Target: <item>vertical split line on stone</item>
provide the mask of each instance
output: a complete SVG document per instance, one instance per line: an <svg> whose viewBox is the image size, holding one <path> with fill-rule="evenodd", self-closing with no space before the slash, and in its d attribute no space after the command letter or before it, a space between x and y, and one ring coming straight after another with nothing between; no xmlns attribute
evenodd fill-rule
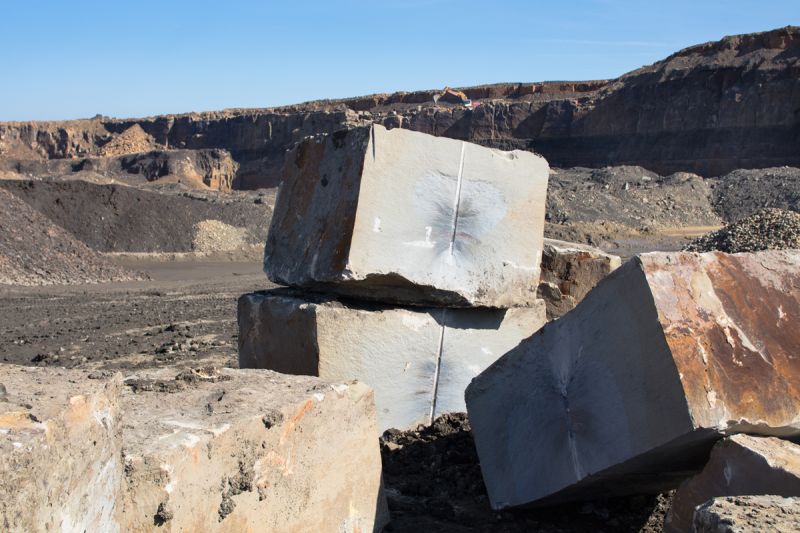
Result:
<svg viewBox="0 0 800 533"><path fill-rule="evenodd" d="M461 145L460 158L457 177L456 190L454 204L454 209L451 238L449 248L450 255L452 256L454 251L454 244L457 232L458 217L460 206L463 172L465 153L465 149L466 143L462 141Z"/></svg>
<svg viewBox="0 0 800 533"><path fill-rule="evenodd" d="M433 394L429 419L429 425L433 424L436 411L441 364L443 351L443 347L446 324L446 313L447 309L443 308L440 316L441 326L437 353L435 370L434 373Z"/></svg>

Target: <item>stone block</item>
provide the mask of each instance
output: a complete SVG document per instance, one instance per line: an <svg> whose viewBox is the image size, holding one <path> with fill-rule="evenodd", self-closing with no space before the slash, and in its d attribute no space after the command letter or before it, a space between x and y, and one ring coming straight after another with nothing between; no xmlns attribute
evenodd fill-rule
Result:
<svg viewBox="0 0 800 533"><path fill-rule="evenodd" d="M126 491L122 516L125 531L191 531L195 532L284 531L340 531L349 533L379 531L388 519L382 488L378 435L372 390L359 382L333 383L310 377L286 376L267 371L202 368L177 373L174 369L141 372L127 378L123 399L125 411L123 430Z"/></svg>
<svg viewBox="0 0 800 533"><path fill-rule="evenodd" d="M558 318L575 307L595 285L607 275L621 265L621 258L591 246L545 238L541 266L541 276L538 288L538 296L546 302L548 320Z"/></svg>
<svg viewBox="0 0 800 533"><path fill-rule="evenodd" d="M313 375L335 380L360 379L374 388L380 429L413 427L419 424L429 424L438 414L465 410L463 393L470 380L498 358L541 327L546 321L544 304L540 299L531 307L503 309L474 308L462 309L402 307L345 300L282 289L242 295L238 305L239 335L239 363L241 368L267 368L283 373Z"/></svg>
<svg viewBox="0 0 800 533"><path fill-rule="evenodd" d="M665 531L678 533L691 529L695 510L698 506L715 497L768 494L788 497L800 496L800 446L785 440L769 437L756 437L740 434L721 440L713 447L709 461L700 473L681 484L675 496L665 521Z"/></svg>
<svg viewBox="0 0 800 533"><path fill-rule="evenodd" d="M800 435L800 357L800 328L795 327L800 310L800 251L775 251L746 254L651 253L636 257L606 277L573 310L525 340L472 381L466 392L466 404L491 504L497 509L526 504L544 504L599 496L658 491L676 487L687 474L700 469L714 442L723 436L740 432L782 437Z"/></svg>
<svg viewBox="0 0 800 533"><path fill-rule="evenodd" d="M504 307L528 305L535 301L541 259L548 166L543 158L527 151L504 152L461 141L375 125L306 139L288 154L265 249L264 271L275 283L394 303L460 307L482 306Z"/></svg>
<svg viewBox="0 0 800 533"><path fill-rule="evenodd" d="M692 532L697 533L762 533L766 531L778 533L794 533L800 530L800 498L787 498L771 495L758 495L756 496L727 497L715 498L700 506L695 513Z"/></svg>
<svg viewBox="0 0 800 533"><path fill-rule="evenodd" d="M90 531L116 532L121 530L117 520L123 488L121 450L122 446L119 402L121 382L120 376L107 381L87 379L85 374L59 369L27 368L0 364L0 530L12 532Z"/></svg>

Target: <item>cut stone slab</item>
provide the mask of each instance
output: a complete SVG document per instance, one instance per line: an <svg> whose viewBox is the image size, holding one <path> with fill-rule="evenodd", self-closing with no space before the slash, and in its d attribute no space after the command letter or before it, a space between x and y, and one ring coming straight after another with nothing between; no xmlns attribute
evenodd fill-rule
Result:
<svg viewBox="0 0 800 533"><path fill-rule="evenodd" d="M783 496L800 496L800 446L785 440L768 437L756 437L740 434L723 439L713 447L709 461L701 473L684 482L677 491L665 521L665 531L678 533L690 530L696 507L715 497L768 494Z"/></svg>
<svg viewBox="0 0 800 533"><path fill-rule="evenodd" d="M266 368L283 373L313 375L334 380L360 379L374 388L380 429L413 427L419 424L430 424L433 418L443 413L465 410L463 394L471 379L502 355L545 324L545 305L540 299L531 307L503 309L461 309L401 307L353 301L283 289L244 294L238 303L239 339L239 363L241 368Z"/></svg>
<svg viewBox="0 0 800 533"><path fill-rule="evenodd" d="M694 518L694 533L761 533L765 532L784 533L795 533L800 530L800 498L787 498L771 495L759 495L755 496L723 497L713 499L697 508Z"/></svg>
<svg viewBox="0 0 800 533"><path fill-rule="evenodd" d="M116 518L122 498L122 476L120 407L119 403L121 380L119 376L108 381L90 380L83 374L65 370L43 369L0 365L0 530L16 532L74 531L121 531Z"/></svg>
<svg viewBox="0 0 800 533"><path fill-rule="evenodd" d="M595 285L607 275L621 265L621 258L591 246L545 238L541 266L541 277L538 288L538 296L546 302L548 320L558 318L575 307Z"/></svg>
<svg viewBox="0 0 800 533"><path fill-rule="evenodd" d="M265 249L264 271L276 283L394 303L459 307L483 306L504 307L531 305L535 301L541 258L546 194L549 169L546 159L526 151L504 152L461 141L375 125L306 139L288 154Z"/></svg>
<svg viewBox="0 0 800 533"><path fill-rule="evenodd" d="M382 490L378 434L372 390L359 382L333 383L311 377L287 376L268 371L203 368L177 372L173 369L142 372L125 378L123 439L127 488L123 517L126 531L150 531L162 526L168 531L341 531L350 533L380 531L389 518Z"/></svg>
<svg viewBox="0 0 800 533"><path fill-rule="evenodd" d="M655 492L676 487L682 478L700 469L714 442L724 435L742 432L783 437L800 435L800 330L795 322L800 313L800 251L774 251L749 254L652 253L632 259L600 282L576 308L525 340L477 377L466 390L466 402L483 474L493 508L536 503L540 505L603 495Z"/></svg>

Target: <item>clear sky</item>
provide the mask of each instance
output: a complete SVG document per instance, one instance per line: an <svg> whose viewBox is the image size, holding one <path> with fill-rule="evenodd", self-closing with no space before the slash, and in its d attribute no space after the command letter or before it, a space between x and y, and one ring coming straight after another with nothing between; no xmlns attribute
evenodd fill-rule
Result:
<svg viewBox="0 0 800 533"><path fill-rule="evenodd" d="M681 48L733 34L767 30L791 24L800 26L800 0L708 0L642 1L613 0L508 1L406 0L250 1L0 0L0 120L58 119L90 117L98 113L119 118L240 107L267 107L323 98L335 98L375 93L499 82L596 79L614 77L660 59Z"/></svg>

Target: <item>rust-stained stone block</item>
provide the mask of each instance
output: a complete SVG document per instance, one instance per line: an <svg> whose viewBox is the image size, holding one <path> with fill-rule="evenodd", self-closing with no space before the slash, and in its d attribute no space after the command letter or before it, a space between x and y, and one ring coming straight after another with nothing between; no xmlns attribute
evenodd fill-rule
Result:
<svg viewBox="0 0 800 533"><path fill-rule="evenodd" d="M120 530L117 520L122 494L121 428L119 399L121 378L117 376L109 381L88 379L84 373L60 369L18 367L11 365L0 365L0 487L0 530L12 532L91 531L115 532Z"/></svg>
<svg viewBox="0 0 800 533"><path fill-rule="evenodd" d="M740 496L715 498L699 506L694 516L693 528L689 531L696 533L795 533L800 530L800 498L788 498L771 495L758 495L756 496Z"/></svg>
<svg viewBox="0 0 800 533"><path fill-rule="evenodd" d="M715 497L768 494L789 497L800 497L800 446L785 440L771 437L755 437L743 434L737 434L722 440L713 447L709 461L701 472L683 483L676 493L665 521L665 531L677 533L691 530L695 510L698 506Z"/></svg>
<svg viewBox="0 0 800 533"><path fill-rule="evenodd" d="M359 379L374 388L380 429L413 427L419 424L430 424L434 418L444 413L465 410L464 391L471 380L499 357L544 325L546 318L544 302L540 300L530 307L503 309L472 308L458 309L392 306L345 300L284 289L244 294L238 303L239 341L239 365L243 368L267 368L284 373L314 375L333 380Z"/></svg>
<svg viewBox="0 0 800 533"><path fill-rule="evenodd" d="M287 157L266 245L264 271L276 283L394 303L458 307L486 306L495 307L525 306L535 301L541 259L548 167L545 159L527 151L504 152L457 140L375 125L303 140Z"/></svg>
<svg viewBox="0 0 800 533"><path fill-rule="evenodd" d="M190 531L194 532L289 531L339 531L349 533L379 531L388 519L382 487L378 436L372 390L359 382L333 383L310 377L287 376L264 370L197 369L178 373L174 370L145 371L126 378L124 427L126 492L123 517L126 531Z"/></svg>
<svg viewBox="0 0 800 533"><path fill-rule="evenodd" d="M535 503L542 504L602 495L657 491L675 487L687 472L699 469L715 440L740 431L769 436L800 436L800 327L800 251L773 251L749 254L653 253L634 258L601 281L572 312L549 324L496 362L473 381L466 391L466 403L491 504L496 508Z"/></svg>

